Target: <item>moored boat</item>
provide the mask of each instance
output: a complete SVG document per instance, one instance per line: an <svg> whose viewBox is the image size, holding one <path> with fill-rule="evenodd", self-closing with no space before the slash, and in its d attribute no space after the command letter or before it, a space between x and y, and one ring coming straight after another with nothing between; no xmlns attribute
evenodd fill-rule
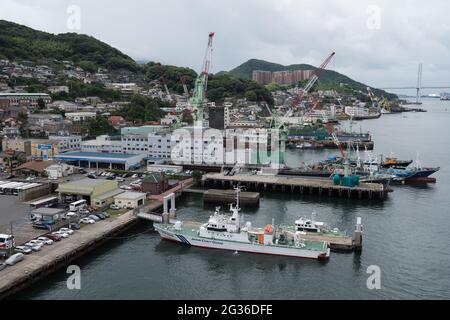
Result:
<svg viewBox="0 0 450 320"><path fill-rule="evenodd" d="M237 202L236 206L230 205L231 215L220 214L220 208L217 208L214 214L209 218L208 222L196 228L184 225L181 221L177 221L174 225L166 224L154 224L155 229L163 239L170 240L185 245L206 248L228 250L232 251L285 256L323 260L328 260L330 253L329 243L324 241L316 241L306 240L302 238L302 232L296 231L284 230L275 226L274 223L268 225L264 228L254 228L250 222L242 224L243 219L240 214L239 201L239 194L240 190L237 190Z"/></svg>

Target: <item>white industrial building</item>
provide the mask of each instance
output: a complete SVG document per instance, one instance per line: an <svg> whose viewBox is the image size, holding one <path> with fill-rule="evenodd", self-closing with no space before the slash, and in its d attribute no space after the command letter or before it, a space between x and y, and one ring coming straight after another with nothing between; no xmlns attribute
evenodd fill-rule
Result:
<svg viewBox="0 0 450 320"><path fill-rule="evenodd" d="M74 166L69 165L62 163L58 164L52 165L46 168L45 171L47 174L49 179L55 180L64 177L74 174Z"/></svg>
<svg viewBox="0 0 450 320"><path fill-rule="evenodd" d="M120 154L124 153L123 143L119 140L112 140L109 136L103 135L99 136L94 140L85 141L81 143L81 152L102 153L109 153Z"/></svg>
<svg viewBox="0 0 450 320"><path fill-rule="evenodd" d="M81 150L82 137L80 136L69 135L65 136L49 136L49 140L55 140L59 141L59 152L62 153L72 151L77 151Z"/></svg>
<svg viewBox="0 0 450 320"><path fill-rule="evenodd" d="M123 209L132 209L137 208L145 204L146 195L145 193L135 192L124 192L114 197L114 204Z"/></svg>
<svg viewBox="0 0 450 320"><path fill-rule="evenodd" d="M94 112L76 112L72 113L66 113L65 116L68 119L75 122L85 121L91 119L96 118L96 113Z"/></svg>

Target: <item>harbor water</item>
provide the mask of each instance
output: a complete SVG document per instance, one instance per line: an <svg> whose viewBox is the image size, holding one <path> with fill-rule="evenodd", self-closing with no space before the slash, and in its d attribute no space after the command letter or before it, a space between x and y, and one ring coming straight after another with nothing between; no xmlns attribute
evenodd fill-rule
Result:
<svg viewBox="0 0 450 320"><path fill-rule="evenodd" d="M327 263L293 258L246 254L187 247L164 241L153 231L150 223L145 222L73 263L81 267L81 290L68 290L66 284L68 275L62 270L35 284L15 297L22 299L413 299L450 298L450 149L450 103L429 99L422 106L429 112L384 115L379 119L354 123L353 130L370 130L375 142L375 154L389 155L393 150L400 159L416 159L418 153L422 166L440 166L441 170L436 174L437 184L425 186L396 186L386 201L381 202L294 195L287 193L262 193L259 208L244 208L245 218L255 225L264 226L275 218L275 223L291 224L301 216L310 216L313 211L317 213L317 218L352 234L358 216L362 217L364 228L363 250L361 254L345 253L333 253ZM177 202L179 219L206 221L215 207L203 207L200 195L190 195ZM309 151L289 150L286 160L290 166L298 166L301 161L320 160L338 153L334 150ZM381 271L381 290L369 290L367 286L369 266L378 266Z"/></svg>

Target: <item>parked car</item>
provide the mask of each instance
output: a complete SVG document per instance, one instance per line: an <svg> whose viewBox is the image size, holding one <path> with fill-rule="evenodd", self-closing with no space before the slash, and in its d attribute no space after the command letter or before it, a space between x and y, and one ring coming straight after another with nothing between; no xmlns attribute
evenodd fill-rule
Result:
<svg viewBox="0 0 450 320"><path fill-rule="evenodd" d="M71 229L67 228L62 228L58 230L60 231L59 232L67 233L67 234L71 235L75 232Z"/></svg>
<svg viewBox="0 0 450 320"><path fill-rule="evenodd" d="M36 239L43 242L47 245L52 245L54 241L53 240L46 237L40 237Z"/></svg>
<svg viewBox="0 0 450 320"><path fill-rule="evenodd" d="M88 218L85 218L81 219L79 223L82 224L95 224L96 221L92 219Z"/></svg>
<svg viewBox="0 0 450 320"><path fill-rule="evenodd" d="M12 266L23 260L24 260L24 254L22 253L16 253L10 257L5 261L6 265Z"/></svg>
<svg viewBox="0 0 450 320"><path fill-rule="evenodd" d="M88 216L88 218L93 220L97 222L98 221L100 221L100 218L95 215L92 214Z"/></svg>
<svg viewBox="0 0 450 320"><path fill-rule="evenodd" d="M90 179L98 179L96 178L98 177L93 174L89 174L86 176Z"/></svg>
<svg viewBox="0 0 450 320"><path fill-rule="evenodd" d="M74 212L69 212L65 215L65 219L70 219L78 217L78 213Z"/></svg>
<svg viewBox="0 0 450 320"><path fill-rule="evenodd" d="M107 218L101 213L95 213L94 215L98 217L99 218L101 219L99 220L103 220Z"/></svg>
<svg viewBox="0 0 450 320"><path fill-rule="evenodd" d="M15 252L19 253L28 254L32 253L32 249L28 248L30 247L22 246L19 246L15 247Z"/></svg>
<svg viewBox="0 0 450 320"><path fill-rule="evenodd" d="M120 207L119 206L115 204L111 204L110 207L110 209L115 210L120 210Z"/></svg>
<svg viewBox="0 0 450 320"><path fill-rule="evenodd" d="M58 231L51 233L59 236L64 239L68 238L70 235L68 233L60 232L62 231Z"/></svg>
<svg viewBox="0 0 450 320"><path fill-rule="evenodd" d="M62 239L59 235L53 234L48 234L47 233L46 238L50 238L49 239L57 242L62 240Z"/></svg>
<svg viewBox="0 0 450 320"><path fill-rule="evenodd" d="M110 180L114 180L116 179L112 176L109 176L105 179Z"/></svg>
<svg viewBox="0 0 450 320"><path fill-rule="evenodd" d="M41 246L41 249L45 244L46 243L37 239L29 241L29 243Z"/></svg>
<svg viewBox="0 0 450 320"><path fill-rule="evenodd" d="M116 179L115 177L116 181L120 182L124 182L126 180L124 178L120 177L116 177Z"/></svg>
<svg viewBox="0 0 450 320"><path fill-rule="evenodd" d="M40 251L43 248L39 245L38 245L30 243L23 244L25 245L23 246L27 247L33 251L36 252Z"/></svg>
<svg viewBox="0 0 450 320"><path fill-rule="evenodd" d="M106 217L104 218L108 218L111 216L106 212L102 212L102 214Z"/></svg>
<svg viewBox="0 0 450 320"><path fill-rule="evenodd" d="M84 215L90 214L90 211L87 209L80 209L79 212L79 214Z"/></svg>
<svg viewBox="0 0 450 320"><path fill-rule="evenodd" d="M80 230L81 227L80 226L78 223L70 223L69 228L71 228L73 230Z"/></svg>

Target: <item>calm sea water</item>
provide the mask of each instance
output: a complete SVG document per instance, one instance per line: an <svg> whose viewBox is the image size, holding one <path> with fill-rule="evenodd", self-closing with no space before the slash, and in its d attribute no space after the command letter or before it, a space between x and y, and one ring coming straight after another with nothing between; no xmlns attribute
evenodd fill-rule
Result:
<svg viewBox="0 0 450 320"><path fill-rule="evenodd" d="M316 299L377 299L450 298L450 145L450 102L430 100L423 106L430 112L393 115L385 115L380 119L357 123L353 129L371 130L376 143L376 153L389 154L392 150L402 159L415 159L418 153L423 166L442 166L441 171L436 176L439 183L425 187L397 186L387 201L370 203L363 201L332 199L269 193L263 194L259 209L245 209L246 219L257 225L265 225L273 219L280 223L292 223L297 218L315 211L320 219L351 233L358 215L362 217L365 230L363 251L360 255L333 253L328 263L298 259L245 254L185 247L161 240L148 223L144 223L76 262L82 269L82 290L70 292L66 287L67 276L63 270L38 283L16 297L27 299ZM212 207L203 207L199 196L188 196L178 203L179 218L203 221L211 214ZM312 159L323 159L337 151L294 151L288 153L288 164L292 165ZM380 290L367 290L367 268L373 265L380 266L382 273Z"/></svg>

